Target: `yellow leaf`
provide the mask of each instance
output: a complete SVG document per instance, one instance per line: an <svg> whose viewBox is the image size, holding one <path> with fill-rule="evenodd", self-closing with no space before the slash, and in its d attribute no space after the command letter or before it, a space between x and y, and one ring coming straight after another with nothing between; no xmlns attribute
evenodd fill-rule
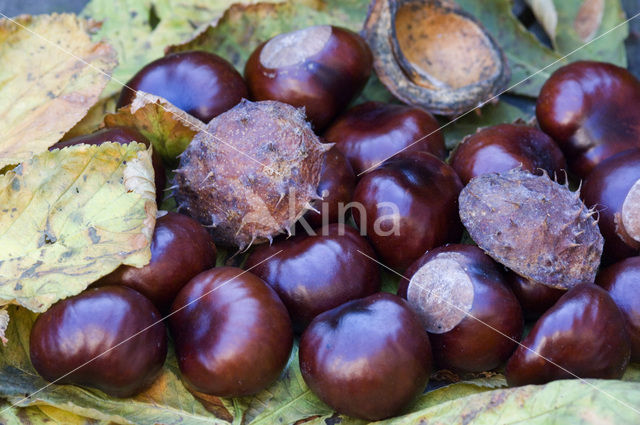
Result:
<svg viewBox="0 0 640 425"><path fill-rule="evenodd" d="M0 177L0 304L17 303L33 311L44 311L57 300L79 293L91 283L123 264L142 266L150 261L150 244L157 210L150 153L142 144L134 143L128 144L106 143L99 146L79 145L38 155Z"/></svg>
<svg viewBox="0 0 640 425"><path fill-rule="evenodd" d="M115 51L106 43L93 43L90 39L90 32L96 28L95 22L68 15L20 16L13 21L6 19L0 20L0 75L0 166L19 163L42 151L54 144L81 119L98 99L109 79L109 75L117 63Z"/></svg>

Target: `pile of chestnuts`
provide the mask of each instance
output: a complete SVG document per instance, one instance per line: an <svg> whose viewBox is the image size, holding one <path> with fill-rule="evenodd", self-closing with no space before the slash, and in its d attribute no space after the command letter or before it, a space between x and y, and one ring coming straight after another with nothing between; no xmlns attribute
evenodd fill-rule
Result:
<svg viewBox="0 0 640 425"><path fill-rule="evenodd" d="M205 222L211 216L193 201L184 214L168 212L158 218L151 245L151 263L141 268L122 266L76 296L60 301L37 319L30 334L30 359L38 373L48 381L92 387L115 397L130 397L148 388L161 370L169 345L175 348L183 381L189 390L225 397L247 396L261 391L276 381L289 361L295 338L299 338L299 362L302 375L313 393L338 412L372 421L397 415L424 390L433 371L444 369L460 374L503 370L510 385L540 384L567 377L620 379L630 361L640 361L640 114L640 82L626 70L603 62L576 62L558 69L543 86L536 109L538 127L518 122L483 128L465 138L449 157L437 119L419 106L370 102L349 107L368 81L373 67L372 51L358 34L333 26L316 26L268 39L251 54L242 75L222 57L199 51L174 53L148 64L132 78L118 100L119 107L130 103L136 89L161 96L203 121L221 129L228 110L243 107L243 99L302 107L310 124L292 135L312 129L324 145L315 152L323 159L312 171L303 160L295 172L310 176L317 192L288 231L297 235L254 240L242 267L216 266L217 245L234 250L233 237L218 238L224 219L242 221L245 216L231 205L217 211L216 223ZM148 141L132 128L112 128L63 142L52 148L84 143ZM401 277L396 295L381 291L381 268L393 269ZM243 175L243 162L227 161L223 167L235 167L241 185L269 185L259 174ZM156 192L164 193L165 169L160 159L154 158ZM279 205L277 197L263 200L267 212ZM210 193L225 190L225 179L218 178ZM476 244L461 243L465 229ZM190 166L203 167L196 151ZM229 264L239 266L245 257L236 255ZM270 103L281 115L290 110ZM236 110L233 120L242 121L243 112ZM533 327L523 340L526 321ZM281 122L299 122L280 115Z"/></svg>

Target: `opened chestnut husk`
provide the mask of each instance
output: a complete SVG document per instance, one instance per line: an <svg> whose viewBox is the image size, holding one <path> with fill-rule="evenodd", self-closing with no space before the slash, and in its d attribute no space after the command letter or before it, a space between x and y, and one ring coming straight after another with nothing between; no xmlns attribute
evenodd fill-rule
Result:
<svg viewBox="0 0 640 425"><path fill-rule="evenodd" d="M510 73L505 55L494 39L474 17L450 2L438 0L373 0L364 26L363 35L374 53L374 68L381 82L398 98L406 103L422 107L436 114L454 116L467 111L489 100L503 89L510 79Z"/></svg>

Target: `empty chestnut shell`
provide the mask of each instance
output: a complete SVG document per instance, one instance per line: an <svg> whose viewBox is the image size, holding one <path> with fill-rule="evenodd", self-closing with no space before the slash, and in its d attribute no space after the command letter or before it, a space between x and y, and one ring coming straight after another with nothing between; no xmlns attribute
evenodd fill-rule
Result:
<svg viewBox="0 0 640 425"><path fill-rule="evenodd" d="M169 211L167 214L157 219L151 244L151 258L150 263L140 268L124 265L99 280L95 285L125 285L138 291L150 299L161 312L166 312L180 290L194 277L201 272L214 266L216 259L216 248L210 235L199 223L187 216Z"/></svg>
<svg viewBox="0 0 640 425"><path fill-rule="evenodd" d="M622 376L628 364L630 356L629 339L625 329L625 319L613 300L605 290L593 284L583 284L571 288L553 307L543 314L509 360L505 372L508 385L516 386L534 384L543 384L553 380L578 377L583 378L618 379Z"/></svg>
<svg viewBox="0 0 640 425"><path fill-rule="evenodd" d="M615 154L636 147L640 147L640 82L628 70L608 63L585 61L578 61L565 66L555 71L542 87L537 101L536 110L537 119L541 129L555 140L566 155L570 170L581 178L585 178L596 165Z"/></svg>
<svg viewBox="0 0 640 425"><path fill-rule="evenodd" d="M216 116L230 109L248 96L248 91L242 77L229 62L217 55L202 51L190 51L171 54L156 60L143 67L124 87L117 102L118 108L128 105L133 101L136 91L141 91L162 97L177 107L206 123Z"/></svg>
<svg viewBox="0 0 640 425"><path fill-rule="evenodd" d="M110 286L98 288L91 288L80 294L60 301L38 317L33 326L30 336L30 357L35 370L47 381L62 384L73 384L96 388L114 397L129 397L139 393L151 385L162 368L167 352L167 342L166 329L157 310L149 300L135 290L122 286Z"/></svg>
<svg viewBox="0 0 640 425"><path fill-rule="evenodd" d="M545 312L554 305L560 297L566 293L566 290L551 287L520 276L510 270L507 274L507 280L513 292L520 303L524 314L524 318L528 320L534 320L538 318Z"/></svg>
<svg viewBox="0 0 640 425"><path fill-rule="evenodd" d="M143 144L148 147L150 146L149 140L136 129L128 127L111 127L113 128L101 129L91 134L79 136L59 142L50 147L49 150L60 149L78 144L99 145L106 142L111 142L123 144L127 144L135 141ZM164 196L164 191L166 183L166 175L164 166L160 157L154 150L152 156L152 163L154 171L154 180L156 191L156 199L159 205Z"/></svg>
<svg viewBox="0 0 640 425"><path fill-rule="evenodd" d="M356 187L352 212L355 222L362 231L366 231L366 235L384 264L402 271L428 250L448 242L458 242L462 235L462 225L458 216L458 196L462 188L460 180L453 169L435 156L422 152L414 152L406 155L402 154L392 158L379 167L364 175Z"/></svg>
<svg viewBox="0 0 640 425"><path fill-rule="evenodd" d="M388 104L377 102L367 102L350 109L337 119L326 131L324 135L326 141L336 143L336 148L346 156L357 174L363 173L373 167L377 166L394 155L401 152L405 153L421 151L430 153L442 159L446 158L446 152L443 134L439 130L439 125L436 119L428 112L418 107L394 104Z"/></svg>
<svg viewBox="0 0 640 425"><path fill-rule="evenodd" d="M317 190L318 195L322 197L322 200L312 200L311 205L318 211L310 210L304 215L304 220L313 228L332 223L342 222L346 221L346 207L352 198L356 183L356 179L352 167L341 152L334 147L325 153L320 179Z"/></svg>
<svg viewBox="0 0 640 425"><path fill-rule="evenodd" d="M366 43L359 35L343 28L326 25L320 25L278 35L257 47L248 60L245 66L245 77L254 100L277 100L298 107L304 107L309 120L317 131L326 127L334 117L345 109L348 105L363 89L370 75L372 67L372 55Z"/></svg>
<svg viewBox="0 0 640 425"><path fill-rule="evenodd" d="M465 137L454 152L450 163L465 185L473 178L480 175L495 172L503 172L519 167L537 175L545 172L552 176L562 170L566 169L566 163L562 152L550 137L536 128L520 124L501 124L495 126L484 128L472 135Z"/></svg>
<svg viewBox="0 0 640 425"><path fill-rule="evenodd" d="M179 293L173 304L170 326L175 342L182 378L189 388L208 394L224 397L237 397L257 393L275 381L287 363L293 345L293 334L290 320L286 308L273 290L254 274L232 267L220 267L203 272L191 280Z"/></svg>
<svg viewBox="0 0 640 425"><path fill-rule="evenodd" d="M505 277L496 263L479 248L471 245L451 244L431 250L421 257L407 270L406 275L410 280L402 280L397 294L407 299L410 306L416 311L429 335L436 364L440 367L458 372L479 372L494 369L506 361L515 349L523 331L523 318L521 308L516 298L507 285Z"/></svg>
<svg viewBox="0 0 640 425"><path fill-rule="evenodd" d="M582 190L582 197L586 205L596 209L599 215L598 225L605 239L603 255L603 263L610 263L637 254L640 247L640 241L636 239L639 235L631 236L634 226L633 222L637 212L637 204L633 201L637 188L632 190L640 178L640 149L635 149L614 155L596 166L585 181ZM635 204L635 214L624 214L625 205L633 210Z"/></svg>
<svg viewBox="0 0 640 425"><path fill-rule="evenodd" d="M300 366L304 380L313 392L322 400L340 413L372 421L387 418L397 414L425 389L431 370L431 352L428 338L416 316L401 298L387 293L379 293L362 299L351 301L316 317L301 337L299 356Z"/></svg>
<svg viewBox="0 0 640 425"><path fill-rule="evenodd" d="M619 262L601 271L595 282L607 291L617 305L625 317L627 326L627 332L630 338L631 346L631 360L634 362L640 362L640 257L632 257Z"/></svg>
<svg viewBox="0 0 640 425"><path fill-rule="evenodd" d="M289 311L296 332L301 332L310 322L317 315L351 300L368 296L380 290L380 278L377 264L361 253L375 258L375 253L365 238L359 235L355 228L342 224L333 224L317 229L317 235L301 235L266 246L259 246L248 258L245 266L266 282L277 292Z"/></svg>
<svg viewBox="0 0 640 425"><path fill-rule="evenodd" d="M455 115L467 111L488 100L502 90L511 78L505 55L492 37L474 17L451 2L444 0L374 0L369 9L369 13L364 26L363 35L374 53L374 68L382 83L398 98L406 103L422 107L434 113L446 115Z"/></svg>

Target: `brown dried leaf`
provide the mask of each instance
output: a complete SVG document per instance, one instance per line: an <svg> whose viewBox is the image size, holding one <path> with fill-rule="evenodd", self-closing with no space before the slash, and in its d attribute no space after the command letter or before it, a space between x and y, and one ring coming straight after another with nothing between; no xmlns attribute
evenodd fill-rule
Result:
<svg viewBox="0 0 640 425"><path fill-rule="evenodd" d="M91 42L89 35L96 27L95 23L69 14L55 15L22 16L15 19L17 24L7 19L0 20L0 62L4 64L0 69L0 166L19 163L48 148L62 138L65 133L81 120L96 101L109 80L109 75L117 63L115 51L107 44Z"/></svg>
<svg viewBox="0 0 640 425"><path fill-rule="evenodd" d="M183 152L197 133L206 129L206 124L178 108L163 98L146 93L138 91L132 103L120 109L115 113L106 115L103 120L106 127L128 126L136 128L152 143L154 150L160 154L167 163L175 163L176 157Z"/></svg>

